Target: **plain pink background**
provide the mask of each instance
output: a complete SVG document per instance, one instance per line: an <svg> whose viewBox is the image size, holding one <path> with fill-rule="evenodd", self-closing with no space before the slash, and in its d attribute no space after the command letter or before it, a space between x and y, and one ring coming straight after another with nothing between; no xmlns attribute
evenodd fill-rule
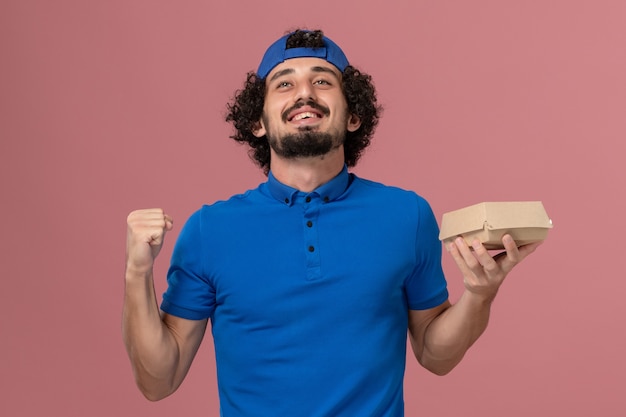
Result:
<svg viewBox="0 0 626 417"><path fill-rule="evenodd" d="M161 295L171 247L185 219L200 206L255 186L265 178L248 159L245 149L227 138L231 127L223 122L225 104L259 60L266 46L287 30L300 26L322 29L345 49L352 63L374 77L385 112L374 142L356 171L359 175L417 191L430 201L439 219L444 212L482 201L542 200L555 225L544 245L508 278L495 304L491 326L458 368L446 377L431 376L410 359L406 377L407 416L524 416L528 415L619 416L626 414L624 235L626 203L623 162L626 123L626 2L605 0L364 1L285 2L281 1L165 1L1 0L0 5L0 130L2 303L0 357L0 416L218 416L218 408L211 337L207 336L187 380L174 396L154 404L144 399L135 387L120 334L126 217L134 208L161 206L174 216L177 227L169 236L157 266L157 292ZM463 286L449 256L443 256L453 301Z"/></svg>

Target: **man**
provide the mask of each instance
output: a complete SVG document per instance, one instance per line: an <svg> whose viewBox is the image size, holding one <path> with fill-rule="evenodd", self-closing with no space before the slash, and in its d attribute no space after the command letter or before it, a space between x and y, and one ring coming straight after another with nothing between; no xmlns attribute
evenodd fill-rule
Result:
<svg viewBox="0 0 626 417"><path fill-rule="evenodd" d="M166 232L172 228L172 219L160 209L139 210L129 214L123 334L139 388L149 400L158 400L174 392L183 380L202 341L209 318L215 343L221 416L402 416L407 328L415 357L423 367L441 376L452 370L487 326L491 304L507 273L536 248L537 244L517 247L509 235L502 239L507 252L493 258L478 241L469 248L461 238L447 247L464 278L465 291L455 305L450 304L441 265L441 247L436 220L427 202L414 193L359 178L347 170L357 162L378 121L379 111L370 77L350 66L342 50L320 31L296 31L281 38L268 49L256 73L250 75L230 106L227 120L235 124L234 139L250 144L253 157L269 178L255 190L201 208L189 218L176 243L168 275L168 287L159 310L153 284L152 268Z"/></svg>

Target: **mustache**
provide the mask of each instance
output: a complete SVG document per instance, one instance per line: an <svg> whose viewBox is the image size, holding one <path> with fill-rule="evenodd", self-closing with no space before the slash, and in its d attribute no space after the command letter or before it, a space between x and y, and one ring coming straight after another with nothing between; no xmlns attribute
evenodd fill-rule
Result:
<svg viewBox="0 0 626 417"><path fill-rule="evenodd" d="M299 101L291 107L285 110L282 114L282 121L287 123L288 116L291 112L305 106L308 106L318 111L324 115L324 116L328 116L330 114L330 110L326 107L319 104L312 100L305 101Z"/></svg>

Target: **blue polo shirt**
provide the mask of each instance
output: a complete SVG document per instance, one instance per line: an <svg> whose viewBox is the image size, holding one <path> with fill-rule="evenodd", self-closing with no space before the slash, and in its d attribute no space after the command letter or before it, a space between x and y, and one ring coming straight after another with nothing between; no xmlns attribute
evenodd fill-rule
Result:
<svg viewBox="0 0 626 417"><path fill-rule="evenodd" d="M258 188L202 208L190 217L180 234L174 250L168 276L168 286L161 307L166 313L193 320L210 318L215 347L221 413L222 417L263 416L365 416L396 417L404 415L403 389L409 309L429 309L447 301L448 294L441 266L441 247L436 220L427 202L415 193L359 178L345 169L334 179L310 193L301 192L278 182L272 174Z"/></svg>

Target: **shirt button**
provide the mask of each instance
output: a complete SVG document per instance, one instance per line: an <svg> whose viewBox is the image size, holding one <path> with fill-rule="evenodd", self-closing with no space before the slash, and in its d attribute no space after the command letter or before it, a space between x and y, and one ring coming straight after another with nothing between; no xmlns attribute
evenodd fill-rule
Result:
<svg viewBox="0 0 626 417"><path fill-rule="evenodd" d="M307 196L305 200L308 204L311 200L311 197L309 196Z"/></svg>
<svg viewBox="0 0 626 417"><path fill-rule="evenodd" d="M325 196L323 200L325 201L323 202L329 202L329 197L327 196Z"/></svg>
<svg viewBox="0 0 626 417"><path fill-rule="evenodd" d="M307 221L307 225L310 229L313 225L313 222L311 221Z"/></svg>
<svg viewBox="0 0 626 417"><path fill-rule="evenodd" d="M285 198L284 202L285 200L285 203L289 204L289 198Z"/></svg>
<svg viewBox="0 0 626 417"><path fill-rule="evenodd" d="M309 246L308 249L309 252L314 252L315 250L314 246Z"/></svg>

